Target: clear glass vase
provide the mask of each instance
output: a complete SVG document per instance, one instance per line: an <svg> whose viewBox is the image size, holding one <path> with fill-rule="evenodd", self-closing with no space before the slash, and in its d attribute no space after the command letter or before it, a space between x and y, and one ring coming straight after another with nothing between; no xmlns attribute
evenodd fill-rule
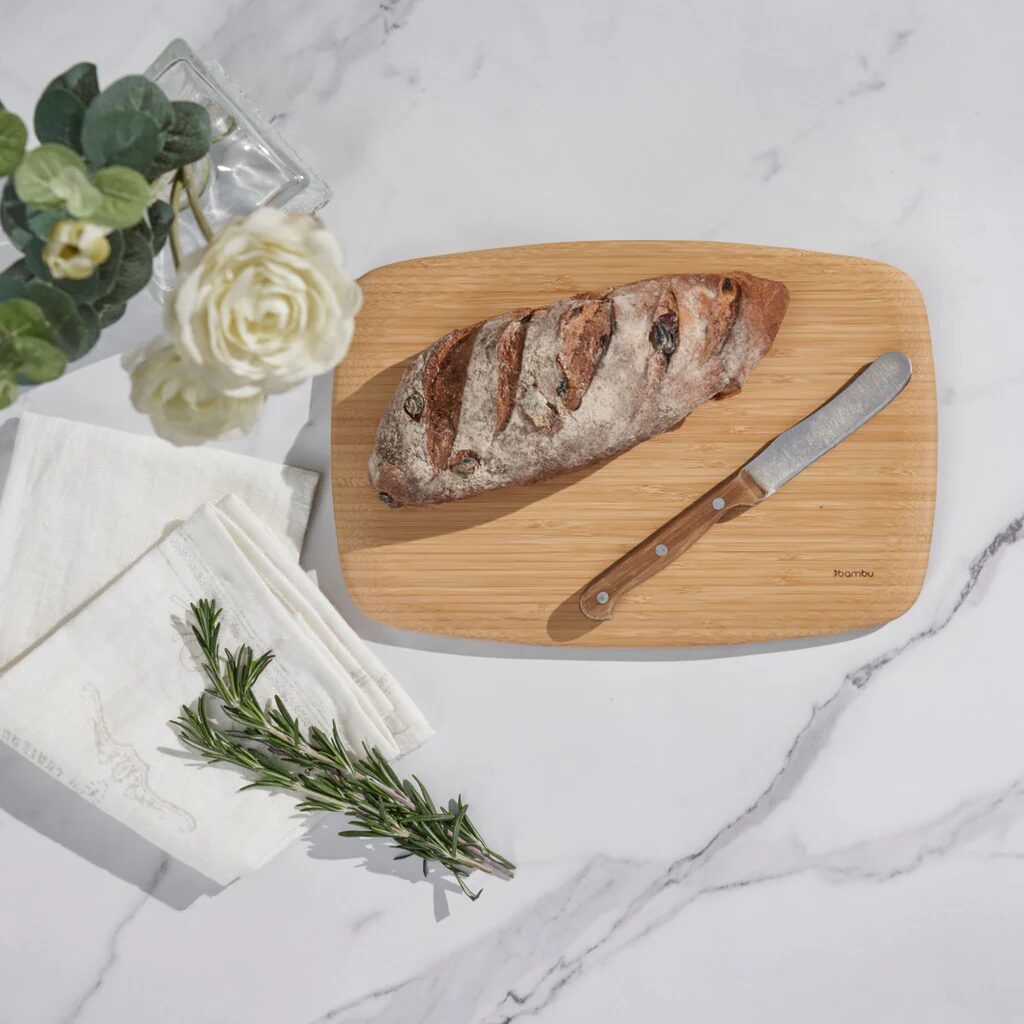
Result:
<svg viewBox="0 0 1024 1024"><path fill-rule="evenodd" d="M188 100L204 106L209 111L214 142L209 155L193 167L202 209L214 231L231 219L268 205L292 211L314 213L331 199L330 189L297 155L218 63L201 59L182 39L176 39L162 52L145 73L172 100ZM174 286L175 270L167 246L155 264L150 289L161 302ZM183 195L179 220L182 251L186 253L205 244Z"/></svg>

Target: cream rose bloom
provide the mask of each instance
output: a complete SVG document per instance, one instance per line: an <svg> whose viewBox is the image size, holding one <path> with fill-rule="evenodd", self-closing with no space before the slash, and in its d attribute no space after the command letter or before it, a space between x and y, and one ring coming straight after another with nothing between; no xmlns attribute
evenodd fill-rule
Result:
<svg viewBox="0 0 1024 1024"><path fill-rule="evenodd" d="M197 444L215 437L248 433L255 425L263 409L264 396L232 397L211 389L198 370L182 359L180 354L171 344L157 343L124 356L124 364L131 376L131 399L135 408L149 416L157 433L162 437L178 445Z"/></svg>
<svg viewBox="0 0 1024 1024"><path fill-rule="evenodd" d="M336 365L346 353L362 298L357 284L344 272L340 248L316 217L263 208L221 230L204 250L191 255L180 267L178 285L168 309L168 335L182 356L203 370L213 388L235 397L281 392Z"/></svg>

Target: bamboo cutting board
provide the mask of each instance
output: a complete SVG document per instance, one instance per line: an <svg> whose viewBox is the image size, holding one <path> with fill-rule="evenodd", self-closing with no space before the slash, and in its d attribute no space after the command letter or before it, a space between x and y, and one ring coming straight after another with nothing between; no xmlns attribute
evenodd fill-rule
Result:
<svg viewBox="0 0 1024 1024"><path fill-rule="evenodd" d="M878 625L905 612L920 592L928 561L935 498L936 444L935 384L926 311L919 290L901 270L877 262L812 252L715 243L659 241L573 243L507 248L414 260L378 268L360 279L366 297L350 352L335 374L332 436L333 490L339 548L348 591L368 616L413 631L534 644L613 646L717 645L836 633ZM774 345L739 395L698 408L681 426L603 464L537 484L500 490L445 505L391 510L379 503L367 480L367 463L380 417L399 381L405 361L448 331L517 306L539 306L568 295L661 274L741 271L784 281L790 290L790 306ZM599 624L583 618L575 602L580 588L633 545L750 458L769 440L820 405L864 365L891 348L904 352L914 363L913 381L884 412L761 505L712 531L688 553L620 601L612 620Z"/></svg>

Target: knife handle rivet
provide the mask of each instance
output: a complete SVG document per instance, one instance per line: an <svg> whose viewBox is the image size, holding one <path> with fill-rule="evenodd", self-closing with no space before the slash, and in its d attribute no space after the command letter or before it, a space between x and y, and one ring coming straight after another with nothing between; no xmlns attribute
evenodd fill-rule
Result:
<svg viewBox="0 0 1024 1024"><path fill-rule="evenodd" d="M713 508L717 511L721 511L725 506L725 501L722 497L717 497L713 499L712 504Z"/></svg>
<svg viewBox="0 0 1024 1024"><path fill-rule="evenodd" d="M663 557L667 555L668 549L665 544L658 544L655 549L655 552L658 557Z"/></svg>
<svg viewBox="0 0 1024 1024"><path fill-rule="evenodd" d="M601 590L596 595L596 601L600 604L606 604L609 600L609 594L605 591Z"/></svg>

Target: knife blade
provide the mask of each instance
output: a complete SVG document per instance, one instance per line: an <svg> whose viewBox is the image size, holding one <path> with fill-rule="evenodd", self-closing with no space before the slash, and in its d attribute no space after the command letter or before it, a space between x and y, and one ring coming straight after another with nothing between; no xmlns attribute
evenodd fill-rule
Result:
<svg viewBox="0 0 1024 1024"><path fill-rule="evenodd" d="M910 360L900 352L887 352L854 377L826 403L775 438L740 469L674 517L587 584L580 593L579 608L586 617L599 622L609 619L619 598L675 560L718 522L731 519L767 498L878 414L899 395L913 375Z"/></svg>

